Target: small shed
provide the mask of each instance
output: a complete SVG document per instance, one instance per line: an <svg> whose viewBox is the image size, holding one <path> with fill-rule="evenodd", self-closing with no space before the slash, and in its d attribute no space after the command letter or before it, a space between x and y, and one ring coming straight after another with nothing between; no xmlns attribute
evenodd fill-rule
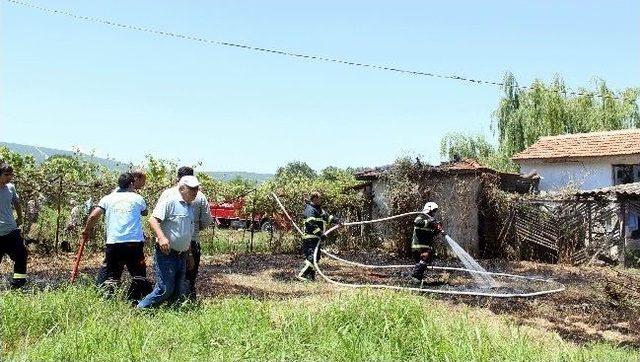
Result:
<svg viewBox="0 0 640 362"><path fill-rule="evenodd" d="M640 182L623 184L585 191L580 191L575 195L581 200L590 200L608 203L616 205L616 217L619 227L620 241L618 245L619 249L617 253L622 263L627 265L627 255L640 253Z"/></svg>
<svg viewBox="0 0 640 362"><path fill-rule="evenodd" d="M428 200L418 200L418 204L423 204L427 201L432 201L440 204L440 217L448 234L473 256L481 256L489 239L496 237L495 224L490 214L484 212L486 203L483 186L486 179L481 176L486 175L492 176L499 188L505 191L521 193L525 193L537 190L538 178L526 178L516 174L500 172L481 165L472 159L466 159L435 166L422 167L423 177L419 177L425 184L416 186L430 189ZM370 202L368 213L372 218L380 218L390 216L390 210L387 192L390 186L384 175L392 169L393 165L389 165L365 170L356 174L356 178L364 183L361 186ZM378 234L384 238L385 234L384 228L378 224L377 229Z"/></svg>

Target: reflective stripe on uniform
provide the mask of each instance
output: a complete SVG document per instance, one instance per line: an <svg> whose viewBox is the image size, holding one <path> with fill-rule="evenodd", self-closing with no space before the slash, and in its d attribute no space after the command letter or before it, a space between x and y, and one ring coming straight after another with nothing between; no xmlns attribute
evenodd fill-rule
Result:
<svg viewBox="0 0 640 362"><path fill-rule="evenodd" d="M298 274L299 277L302 277L304 274L309 268L314 269L313 263L312 263L307 260L305 260L305 263L303 267L299 273Z"/></svg>
<svg viewBox="0 0 640 362"><path fill-rule="evenodd" d="M303 237L303 239L319 239L322 237L315 235L309 234L305 234Z"/></svg>
<svg viewBox="0 0 640 362"><path fill-rule="evenodd" d="M27 278L27 274L15 273L13 275L13 279L25 279Z"/></svg>
<svg viewBox="0 0 640 362"><path fill-rule="evenodd" d="M431 231L434 229L430 228L422 227L416 227L418 226L414 227L414 229L426 231Z"/></svg>

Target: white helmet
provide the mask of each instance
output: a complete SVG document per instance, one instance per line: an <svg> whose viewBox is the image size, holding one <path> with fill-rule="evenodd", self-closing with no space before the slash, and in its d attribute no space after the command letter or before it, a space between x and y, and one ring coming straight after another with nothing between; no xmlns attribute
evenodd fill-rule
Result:
<svg viewBox="0 0 640 362"><path fill-rule="evenodd" d="M424 207L423 210L424 213L429 213L438 209L440 207L434 202L427 202Z"/></svg>

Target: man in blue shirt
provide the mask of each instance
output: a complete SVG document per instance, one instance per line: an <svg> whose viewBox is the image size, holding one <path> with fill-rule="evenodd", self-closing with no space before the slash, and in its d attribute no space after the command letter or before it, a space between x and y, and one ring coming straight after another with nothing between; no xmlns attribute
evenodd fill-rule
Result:
<svg viewBox="0 0 640 362"><path fill-rule="evenodd" d="M88 237L92 229L102 214L105 214L105 226L107 237L105 251L106 279L102 285L106 287L108 294L112 294L116 285L119 284L125 265L133 279L128 294L129 300L138 300L151 289L146 277L146 265L143 247L144 238L141 215L147 215L147 208L144 199L134 191L134 177L132 173L127 172L120 175L118 182L119 187L117 192L111 193L102 198L89 216L82 237Z"/></svg>
<svg viewBox="0 0 640 362"><path fill-rule="evenodd" d="M27 258L27 251L18 226L22 223L22 213L19 202L19 198L15 187L11 182L14 176L13 168L5 162L0 161L0 263L6 253L14 263L14 271L12 279L10 283L12 288L22 288L26 282ZM14 208L17 215L17 219L15 219L13 214Z"/></svg>
<svg viewBox="0 0 640 362"><path fill-rule="evenodd" d="M157 238L157 242L155 250L155 264L154 268L156 280L156 284L152 292L139 302L138 308L146 308L156 306L166 301L177 301L186 295L186 261L194 230L194 216L192 202L196 199L199 189L199 182L195 176L184 176L179 180L177 192L171 192L164 198L159 200L149 220L150 225Z"/></svg>

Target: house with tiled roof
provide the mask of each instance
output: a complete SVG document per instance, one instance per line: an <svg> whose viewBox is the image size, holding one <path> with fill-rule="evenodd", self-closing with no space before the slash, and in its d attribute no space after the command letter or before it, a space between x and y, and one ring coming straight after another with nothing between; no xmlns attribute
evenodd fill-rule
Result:
<svg viewBox="0 0 640 362"><path fill-rule="evenodd" d="M580 190L589 190L629 183L640 181L640 129L627 129L615 131L598 132L541 137L538 141L512 158L520 167L521 173L526 174L537 172L541 178L538 186L540 191L552 191L572 186Z"/></svg>

